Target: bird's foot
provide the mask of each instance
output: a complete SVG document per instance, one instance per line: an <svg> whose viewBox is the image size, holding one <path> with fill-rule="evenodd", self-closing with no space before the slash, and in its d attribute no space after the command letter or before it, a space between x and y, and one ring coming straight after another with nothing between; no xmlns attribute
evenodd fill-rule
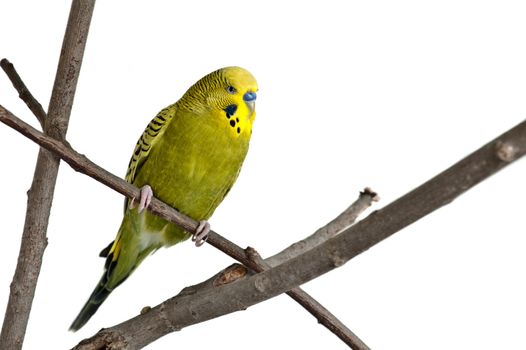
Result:
<svg viewBox="0 0 526 350"><path fill-rule="evenodd" d="M148 207L153 197L153 192L150 186L149 185L145 185L141 187L140 192L140 197L138 205L138 212L141 213L144 209ZM135 198L134 198L130 201L129 208L131 209L135 208L137 206L137 202Z"/></svg>
<svg viewBox="0 0 526 350"><path fill-rule="evenodd" d="M201 220L195 232L192 236L192 241L196 243L194 244L198 247L205 243L208 238L208 234L210 231L210 224L205 220Z"/></svg>

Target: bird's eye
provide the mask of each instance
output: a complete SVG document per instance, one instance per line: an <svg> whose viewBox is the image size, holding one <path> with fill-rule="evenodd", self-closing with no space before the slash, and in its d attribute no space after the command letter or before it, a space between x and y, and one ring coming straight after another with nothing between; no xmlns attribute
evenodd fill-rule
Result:
<svg viewBox="0 0 526 350"><path fill-rule="evenodd" d="M232 86L228 86L226 89L226 91L230 94L234 94L236 93L236 89Z"/></svg>

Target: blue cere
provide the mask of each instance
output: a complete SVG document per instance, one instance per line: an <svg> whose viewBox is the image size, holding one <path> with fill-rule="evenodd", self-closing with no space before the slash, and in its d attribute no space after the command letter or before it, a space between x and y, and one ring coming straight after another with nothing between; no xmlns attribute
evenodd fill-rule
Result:
<svg viewBox="0 0 526 350"><path fill-rule="evenodd" d="M258 95L254 92L246 92L243 97L243 100L247 102L251 102L256 100L257 96Z"/></svg>

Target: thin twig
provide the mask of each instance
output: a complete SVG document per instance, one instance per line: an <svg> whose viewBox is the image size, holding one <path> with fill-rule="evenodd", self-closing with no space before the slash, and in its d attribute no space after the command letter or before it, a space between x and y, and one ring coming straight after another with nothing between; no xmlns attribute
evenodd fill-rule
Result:
<svg viewBox="0 0 526 350"><path fill-rule="evenodd" d="M193 293L183 293L169 299L146 312L120 324L104 329L74 348L79 350L92 349L89 345L101 339L120 338L128 348L140 348L169 333L187 326L237 311L243 310L255 304L273 297L315 278L339 266L405 227L452 201L466 191L526 154L526 120L519 124L420 186L381 209L322 244L278 266L257 274L217 288L209 288ZM112 348L112 342L103 345Z"/></svg>
<svg viewBox="0 0 526 350"><path fill-rule="evenodd" d="M38 279L41 268L44 251L47 245L46 233L60 160L53 154L41 149L38 156L32 184L28 194L26 216L17 264L11 285L9 298L0 335L0 344L3 349L20 349L23 343ZM52 137L63 140L66 133L76 88L89 27L95 0L73 0L64 37L47 118L42 117L42 112L36 112L39 120L46 119L43 128L45 133Z"/></svg>
<svg viewBox="0 0 526 350"><path fill-rule="evenodd" d="M276 266L301 254L319 245L338 234L344 229L352 225L361 214L375 202L379 201L379 196L369 188L365 188L360 194L359 198L333 220L313 233L309 236L295 243L278 253L265 259L265 263L272 267Z"/></svg>
<svg viewBox="0 0 526 350"><path fill-rule="evenodd" d="M43 134L15 116L0 105L0 121L20 132L43 147L57 154L75 170L85 174L106 185L131 199L139 197L139 189L105 170L74 150L70 146ZM353 349L369 349L364 343L340 321L313 298L299 288L296 288L288 293L291 297L299 303L333 333ZM214 231L210 231L207 242L256 272L267 270L268 265L255 260L248 256L244 250ZM156 198L153 198L148 210L157 215L180 226L191 233L197 228L198 222L177 211ZM352 207L343 213L353 212L354 216L360 208L365 208L363 197L369 198L369 204L376 195L372 192L365 191L361 195L360 206Z"/></svg>
<svg viewBox="0 0 526 350"><path fill-rule="evenodd" d="M8 77L19 94L20 99L22 99L37 118L43 129L47 115L42 106L34 97L28 89L14 67L14 65L5 58L0 61L0 65Z"/></svg>

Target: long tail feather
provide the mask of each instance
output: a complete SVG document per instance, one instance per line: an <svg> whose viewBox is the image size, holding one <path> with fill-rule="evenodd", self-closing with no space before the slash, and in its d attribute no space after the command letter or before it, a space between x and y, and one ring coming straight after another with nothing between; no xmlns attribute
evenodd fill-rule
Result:
<svg viewBox="0 0 526 350"><path fill-rule="evenodd" d="M106 288L107 277L105 273L96 287L88 300L83 307L80 312L71 325L69 329L71 331L76 331L83 327L98 309L110 294L112 291Z"/></svg>
<svg viewBox="0 0 526 350"><path fill-rule="evenodd" d="M135 220L125 216L115 240L109 245L101 251L100 256L106 257L104 268L104 272L99 282L78 315L70 326L70 331L76 331L83 327L95 313L112 291L125 281L146 256L161 246L161 244L153 245L146 247L142 247L140 243L140 235L136 230L136 226L132 224ZM125 215L131 215L129 212ZM124 245L125 249L121 249Z"/></svg>
<svg viewBox="0 0 526 350"><path fill-rule="evenodd" d="M104 268L104 272L100 280L87 301L73 322L70 327L70 331L76 331L83 327L95 313L113 290L129 276L130 270L125 276L115 276L114 273L119 257L120 247L119 234L118 238L109 246L102 251L106 256L106 260Z"/></svg>

